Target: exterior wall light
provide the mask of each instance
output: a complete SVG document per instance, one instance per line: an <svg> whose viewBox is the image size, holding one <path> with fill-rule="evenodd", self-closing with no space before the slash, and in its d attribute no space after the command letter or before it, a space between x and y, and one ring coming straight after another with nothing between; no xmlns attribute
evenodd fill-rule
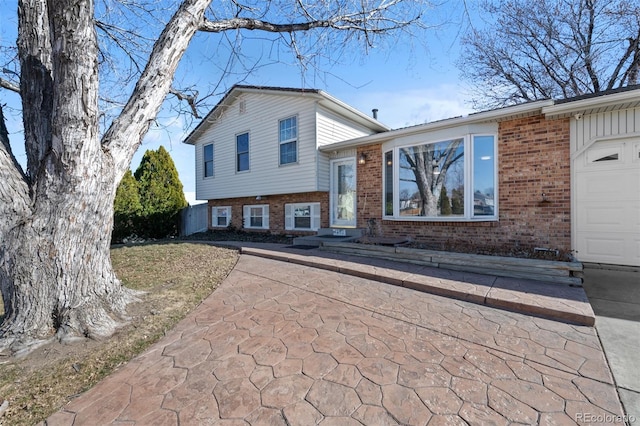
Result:
<svg viewBox="0 0 640 426"><path fill-rule="evenodd" d="M367 157L366 157L365 153L361 153L359 157L358 162L359 165L363 165L366 164Z"/></svg>

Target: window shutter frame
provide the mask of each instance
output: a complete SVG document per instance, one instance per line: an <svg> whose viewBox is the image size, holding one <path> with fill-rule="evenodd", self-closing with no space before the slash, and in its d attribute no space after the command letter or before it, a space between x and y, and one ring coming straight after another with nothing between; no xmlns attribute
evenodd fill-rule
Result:
<svg viewBox="0 0 640 426"><path fill-rule="evenodd" d="M230 223L231 225L232 215L232 208L230 207L226 207L227 213L226 217L227 217L226 227L229 227Z"/></svg>
<svg viewBox="0 0 640 426"><path fill-rule="evenodd" d="M294 228L294 218L293 216L294 208L292 204L286 204L285 207L285 230L293 230Z"/></svg>
<svg viewBox="0 0 640 426"><path fill-rule="evenodd" d="M212 207L211 210L211 227L216 227L217 225L217 207Z"/></svg>
<svg viewBox="0 0 640 426"><path fill-rule="evenodd" d="M244 205L246 206L243 206L243 228L249 228L250 222L250 208L252 207Z"/></svg>
<svg viewBox="0 0 640 426"><path fill-rule="evenodd" d="M269 205L265 205L262 209L263 209L263 229L269 229Z"/></svg>
<svg viewBox="0 0 640 426"><path fill-rule="evenodd" d="M312 231L316 231L320 229L321 217L321 207L319 203L311 203L311 229Z"/></svg>

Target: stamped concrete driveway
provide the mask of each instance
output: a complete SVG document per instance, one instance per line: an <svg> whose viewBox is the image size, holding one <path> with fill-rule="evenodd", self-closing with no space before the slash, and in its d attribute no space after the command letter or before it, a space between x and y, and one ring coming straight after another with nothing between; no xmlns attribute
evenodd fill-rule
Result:
<svg viewBox="0 0 640 426"><path fill-rule="evenodd" d="M422 425L489 424L543 424L610 423L622 420L622 409L598 339L593 329L507 312L341 274L278 261L243 255L234 271L204 303L156 345L49 418L47 424L158 424L373 425L398 424Z"/></svg>

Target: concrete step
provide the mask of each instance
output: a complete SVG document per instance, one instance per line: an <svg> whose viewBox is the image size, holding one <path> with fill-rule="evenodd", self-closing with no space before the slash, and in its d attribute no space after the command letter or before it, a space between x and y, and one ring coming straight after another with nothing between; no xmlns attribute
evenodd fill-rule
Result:
<svg viewBox="0 0 640 426"><path fill-rule="evenodd" d="M309 246L320 247L324 243L329 241L334 242L351 242L355 241L359 237L353 236L335 236L326 234L328 235L320 235L297 237L293 239L293 245L302 246Z"/></svg>
<svg viewBox="0 0 640 426"><path fill-rule="evenodd" d="M535 259L525 259L512 257L494 256L447 252L400 247L367 244L345 243L337 241L327 241L322 244L321 249L335 253L371 257L446 269L471 272L496 276L535 280L575 286L581 286L583 266L580 262L565 262Z"/></svg>
<svg viewBox="0 0 640 426"><path fill-rule="evenodd" d="M344 242L351 242L356 240L364 235L364 230L359 228L338 228L334 227L332 228L323 228L319 229L317 235L311 236L296 237L293 241L293 245L309 246L320 247L325 242L341 243Z"/></svg>

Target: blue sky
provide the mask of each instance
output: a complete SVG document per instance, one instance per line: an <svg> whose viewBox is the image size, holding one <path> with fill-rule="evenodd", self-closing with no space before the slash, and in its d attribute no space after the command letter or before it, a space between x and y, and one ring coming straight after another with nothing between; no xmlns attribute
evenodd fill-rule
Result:
<svg viewBox="0 0 640 426"><path fill-rule="evenodd" d="M463 26L463 10L459 2L451 1L429 12L433 23L446 23L424 33L420 41L402 40L389 48L381 47L372 49L366 54L346 50L339 64L322 67L322 71L309 70L303 71L291 58L283 57L282 62L260 68L241 84L318 88L369 115L373 107L379 110L379 120L393 129L466 114L472 111L469 102L469 91L461 80L455 64L459 54L459 40ZM156 149L162 144L170 152L175 163L188 198L192 203L195 189L194 147L181 143L189 130L197 124L197 120L188 125L188 120L169 111L163 110L156 121L161 125L152 127L132 162L132 170L137 167L145 150ZM204 33L197 37L189 48L185 64L181 72L197 84L205 84L211 79L209 71L217 65L208 63L203 52L210 48L211 39ZM0 0L0 45L15 41L16 0ZM26 164L19 115L5 111L11 140L18 160ZM0 103L18 108L20 103L16 95L0 89ZM242 48L246 55L258 55L269 47L252 40L253 45ZM225 83L228 87L235 82L229 78Z"/></svg>

